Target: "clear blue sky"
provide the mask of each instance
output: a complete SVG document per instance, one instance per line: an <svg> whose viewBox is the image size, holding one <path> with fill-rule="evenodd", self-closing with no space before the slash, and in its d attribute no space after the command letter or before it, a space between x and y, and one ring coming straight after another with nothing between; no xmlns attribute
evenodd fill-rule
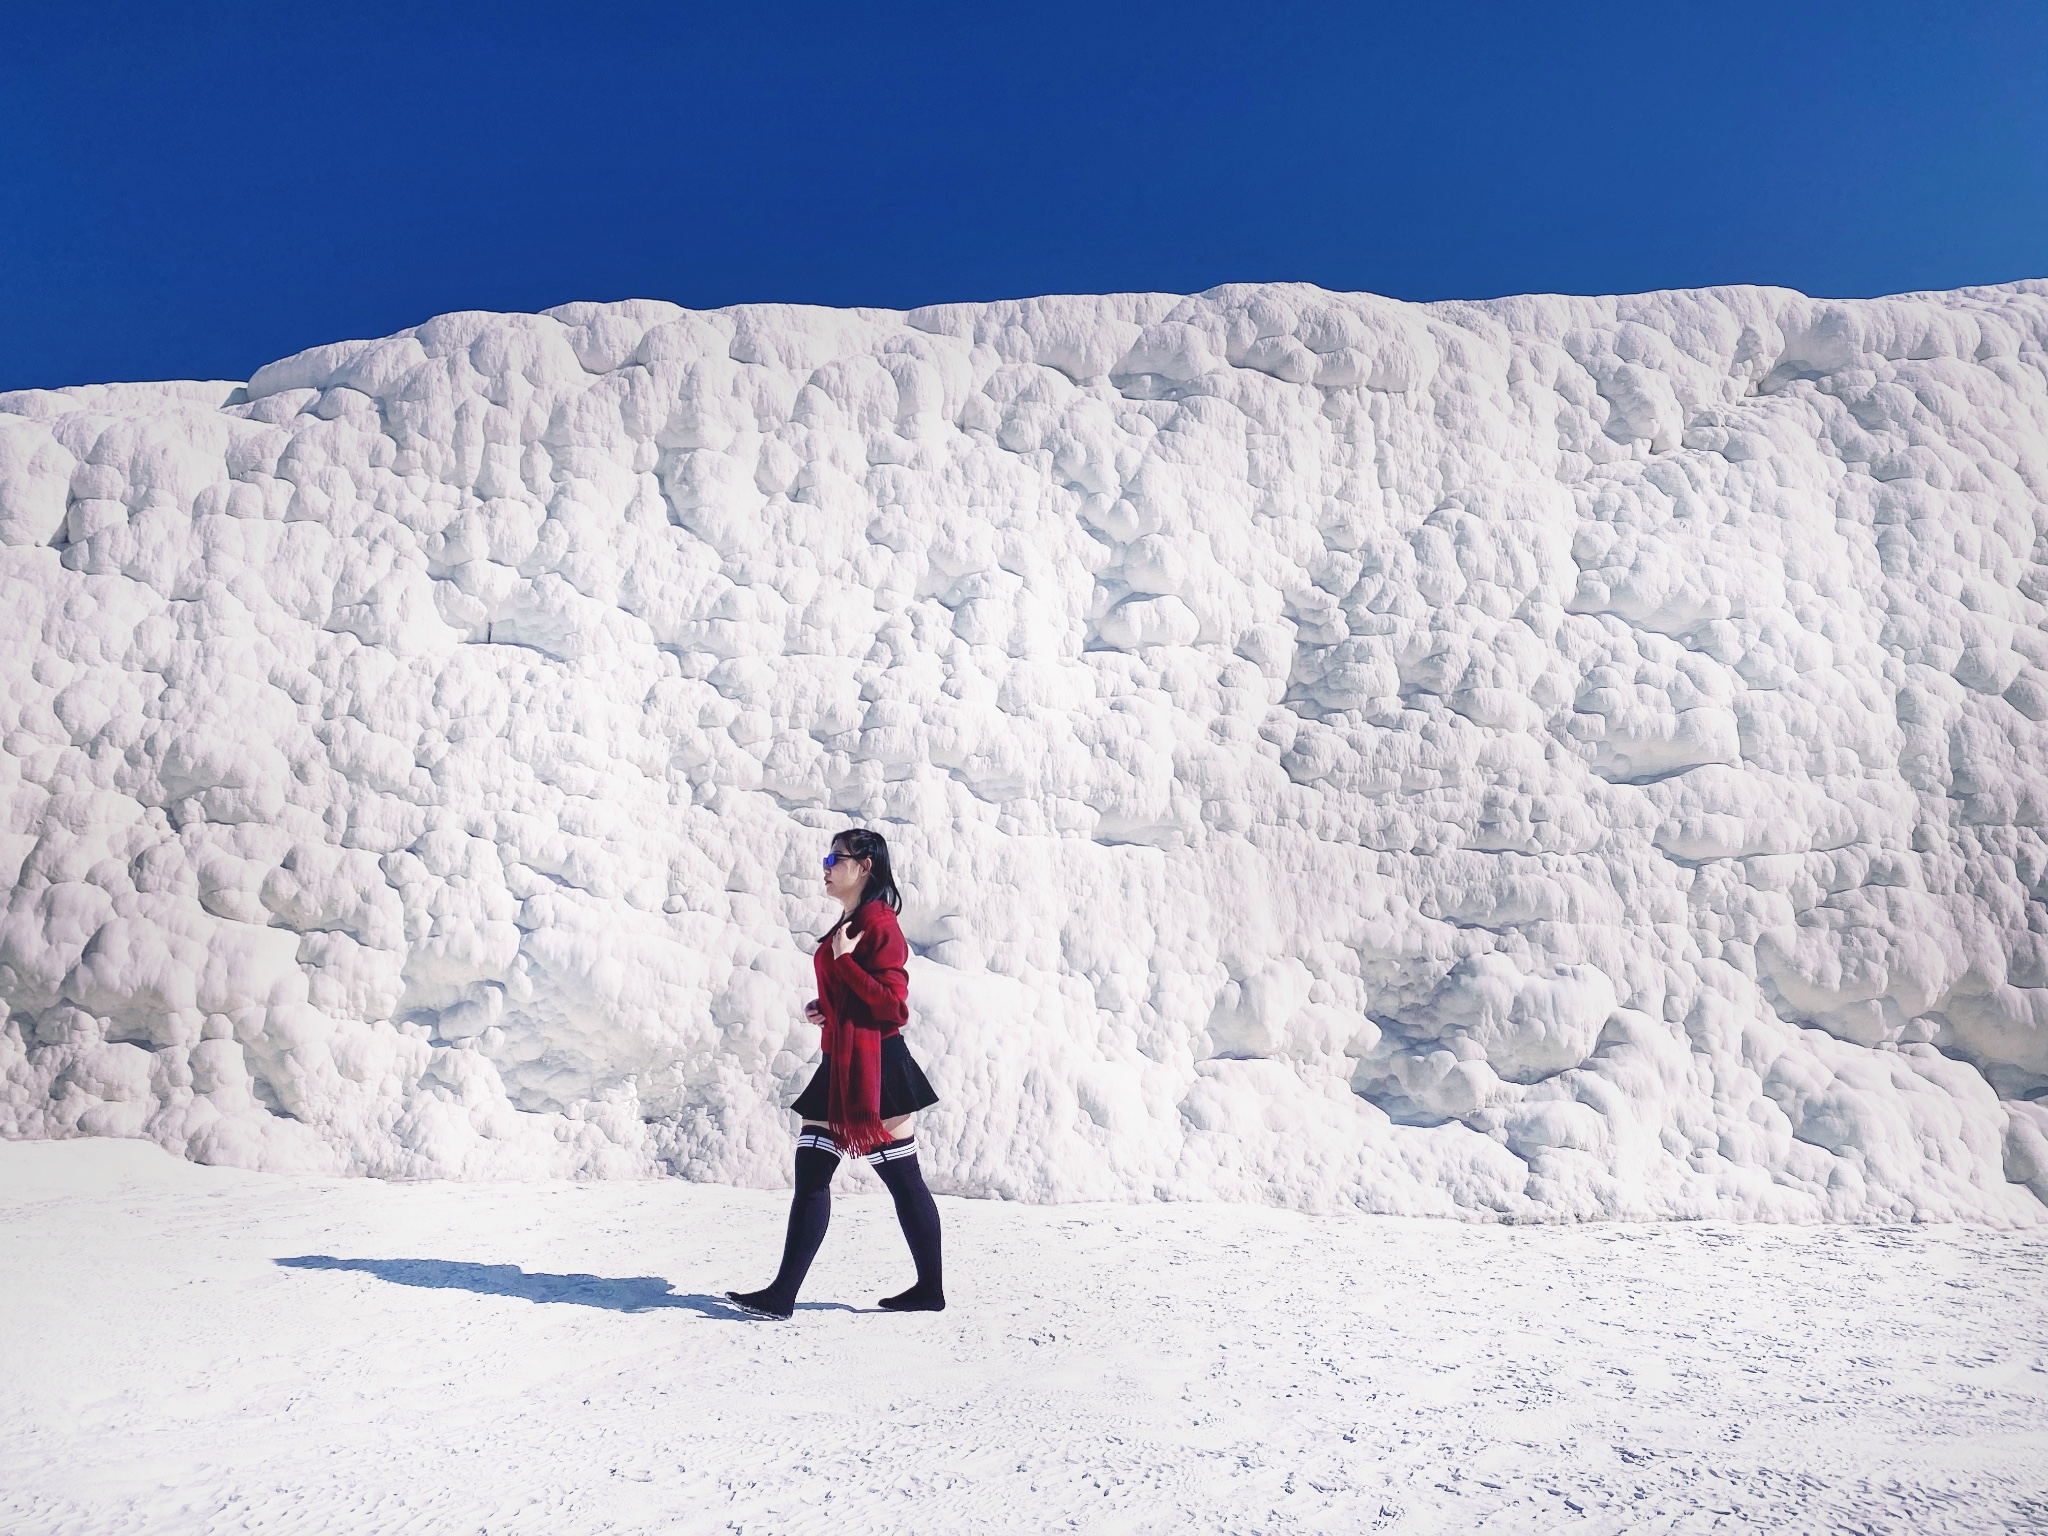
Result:
<svg viewBox="0 0 2048 1536"><path fill-rule="evenodd" d="M1580 3L867 5L503 4L43 4L0 12L0 388L153 377L244 377L264 361L329 339L383 334L444 311L650 295L701 308L754 299L894 306L1050 292L1197 289L1228 280L1296 279L1417 299L1758 282L1850 296L2048 276L2048 3L2017 3Z"/></svg>

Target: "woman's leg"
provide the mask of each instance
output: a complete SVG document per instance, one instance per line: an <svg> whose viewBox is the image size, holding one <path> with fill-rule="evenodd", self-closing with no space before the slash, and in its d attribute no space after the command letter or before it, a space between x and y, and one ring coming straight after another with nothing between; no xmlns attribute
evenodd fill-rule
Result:
<svg viewBox="0 0 2048 1536"><path fill-rule="evenodd" d="M831 1208L830 1183L840 1161L840 1154L825 1124L805 1121L801 1129L795 1164L795 1185L781 1266L771 1286L757 1292L727 1292L728 1298L749 1310L784 1319L791 1317L798 1292L829 1225Z"/></svg>
<svg viewBox="0 0 2048 1536"><path fill-rule="evenodd" d="M908 1131L910 1115L883 1122L894 1139L867 1156L893 1197L900 1224L910 1247L918 1279L911 1289L880 1301L882 1308L900 1311L943 1310L945 1306L942 1279L940 1222L936 1204L921 1176L913 1134Z"/></svg>

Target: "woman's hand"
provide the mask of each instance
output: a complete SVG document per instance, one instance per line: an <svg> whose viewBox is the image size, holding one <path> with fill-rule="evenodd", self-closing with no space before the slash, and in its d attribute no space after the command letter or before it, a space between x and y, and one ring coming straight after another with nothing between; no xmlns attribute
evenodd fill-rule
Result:
<svg viewBox="0 0 2048 1536"><path fill-rule="evenodd" d="M825 1021L825 1016L818 998L813 998L804 1005L804 1013L808 1022L815 1026L821 1027Z"/></svg>
<svg viewBox="0 0 2048 1536"><path fill-rule="evenodd" d="M834 936L833 945L834 958L843 958L850 954L865 934L856 934L845 928L841 928Z"/></svg>

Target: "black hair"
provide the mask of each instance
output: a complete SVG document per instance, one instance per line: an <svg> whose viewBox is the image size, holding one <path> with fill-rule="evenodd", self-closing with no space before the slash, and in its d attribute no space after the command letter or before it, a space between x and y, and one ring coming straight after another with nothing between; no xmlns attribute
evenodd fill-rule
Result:
<svg viewBox="0 0 2048 1536"><path fill-rule="evenodd" d="M855 859L869 861L870 867L859 905L879 899L898 913L902 907L902 898L894 879L887 842L881 834L866 828L851 828L836 834L832 840L831 849Z"/></svg>

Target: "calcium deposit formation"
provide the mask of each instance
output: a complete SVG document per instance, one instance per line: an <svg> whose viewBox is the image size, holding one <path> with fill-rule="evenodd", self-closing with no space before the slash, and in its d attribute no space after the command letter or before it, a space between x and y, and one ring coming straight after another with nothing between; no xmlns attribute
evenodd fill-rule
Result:
<svg viewBox="0 0 2048 1536"><path fill-rule="evenodd" d="M1755 288L1417 306L1287 284L883 311L576 303L540 315L452 313L390 338L317 347L235 383L115 385L0 395L1 1135L138 1135L205 1162L413 1177L646 1176L779 1183L817 1037L802 1019L828 833L861 822L891 837L909 898L914 1044L945 1099L919 1131L939 1189L1028 1200L1209 1198L1473 1217L2041 1221L2048 1192L2048 282L1850 303Z"/></svg>

